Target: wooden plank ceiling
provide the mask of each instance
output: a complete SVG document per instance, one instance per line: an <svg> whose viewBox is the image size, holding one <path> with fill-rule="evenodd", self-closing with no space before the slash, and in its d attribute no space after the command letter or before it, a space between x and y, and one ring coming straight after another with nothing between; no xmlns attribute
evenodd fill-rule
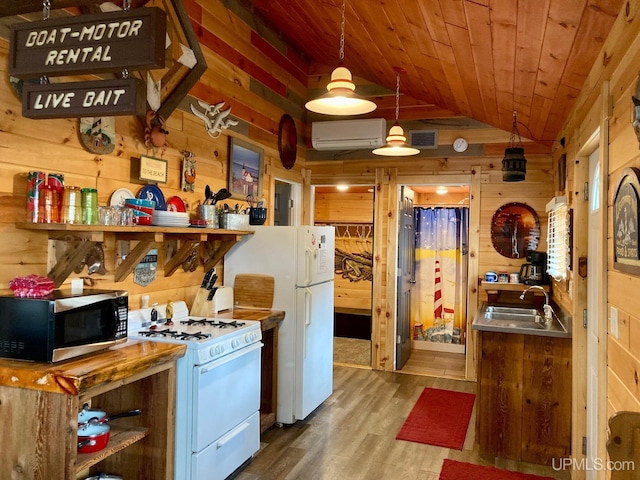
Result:
<svg viewBox="0 0 640 480"><path fill-rule="evenodd" d="M511 132L515 110L521 136L548 146L555 140L594 62L606 62L608 57L600 51L625 0L346 0L344 60L357 81L357 92L372 99L379 106L370 116L395 119L395 68L400 67L406 72L401 75L400 121L435 120L453 117L465 117ZM279 32L288 45L307 58L309 97L314 98L323 92L331 72L339 62L340 31L342 0L226 0L232 4L243 5ZM0 17L26 12L42 12L42 0L0 0ZM100 4L105 0L54 0L55 8ZM326 116L309 113L306 121L327 120ZM131 0L134 8L144 5L148 0Z"/></svg>
<svg viewBox="0 0 640 480"><path fill-rule="evenodd" d="M376 102L379 108L369 116L395 118L395 66L407 71L401 77L400 121L464 116L510 132L516 110L521 137L549 145L555 140L594 62L600 61L601 48L623 4L624 0L346 0L344 61L356 78L365 82L355 90ZM311 98L321 94L330 73L338 65L342 0L250 0L255 13L281 32L287 43L307 56L310 62L309 83Z"/></svg>

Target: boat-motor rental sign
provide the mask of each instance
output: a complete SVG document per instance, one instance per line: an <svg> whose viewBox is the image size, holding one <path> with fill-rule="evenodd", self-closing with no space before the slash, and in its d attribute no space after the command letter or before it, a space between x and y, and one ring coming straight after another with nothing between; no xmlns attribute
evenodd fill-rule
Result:
<svg viewBox="0 0 640 480"><path fill-rule="evenodd" d="M108 72L119 73L125 70L148 70L165 68L166 15L162 9L155 7L146 7L129 10L21 23L11 26L8 74L14 77L25 79L83 74L95 74ZM88 81L79 83L83 87L75 92L74 82L66 82L67 89L62 93L47 90L48 84L37 85L38 92L31 96L26 111L31 117L50 118L103 114L127 114L118 108L129 95L136 93L134 82L124 82L118 85L102 85L97 80L95 91L87 88ZM65 112L79 106L86 111L82 114Z"/></svg>

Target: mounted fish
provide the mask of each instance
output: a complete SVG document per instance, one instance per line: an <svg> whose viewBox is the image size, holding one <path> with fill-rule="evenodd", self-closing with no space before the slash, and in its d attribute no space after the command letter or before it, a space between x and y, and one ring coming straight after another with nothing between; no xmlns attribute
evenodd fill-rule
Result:
<svg viewBox="0 0 640 480"><path fill-rule="evenodd" d="M231 111L231 107L223 111L222 108L226 102L222 102L212 105L198 99L198 104L203 110L202 112L192 104L190 104L190 108L193 113L204 122L205 130L207 131L208 135L215 139L221 135L222 131L230 127L238 125L239 122L228 117Z"/></svg>

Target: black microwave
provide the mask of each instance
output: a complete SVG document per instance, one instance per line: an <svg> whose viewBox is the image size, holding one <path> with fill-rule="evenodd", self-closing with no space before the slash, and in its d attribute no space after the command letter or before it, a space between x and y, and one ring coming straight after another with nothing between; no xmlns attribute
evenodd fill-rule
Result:
<svg viewBox="0 0 640 480"><path fill-rule="evenodd" d="M25 298L9 296L0 296L0 357L13 359L46 362L56 362L108 348L127 339L128 306L128 293L124 291L98 290L85 289L81 294L74 294L68 291L55 290L48 296L41 298Z"/></svg>

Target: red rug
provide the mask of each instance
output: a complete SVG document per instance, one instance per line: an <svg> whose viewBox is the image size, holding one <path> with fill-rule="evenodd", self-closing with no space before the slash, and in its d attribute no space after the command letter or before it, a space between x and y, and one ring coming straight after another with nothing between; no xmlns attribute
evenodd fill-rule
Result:
<svg viewBox="0 0 640 480"><path fill-rule="evenodd" d="M555 480L551 477L543 477L531 474L527 474L523 473L504 470L489 466L481 466L468 463L445 459L443 465L439 478L439 480Z"/></svg>
<svg viewBox="0 0 640 480"><path fill-rule="evenodd" d="M475 394L430 388L425 388L396 437L397 439L461 450L464 442L475 399Z"/></svg>

